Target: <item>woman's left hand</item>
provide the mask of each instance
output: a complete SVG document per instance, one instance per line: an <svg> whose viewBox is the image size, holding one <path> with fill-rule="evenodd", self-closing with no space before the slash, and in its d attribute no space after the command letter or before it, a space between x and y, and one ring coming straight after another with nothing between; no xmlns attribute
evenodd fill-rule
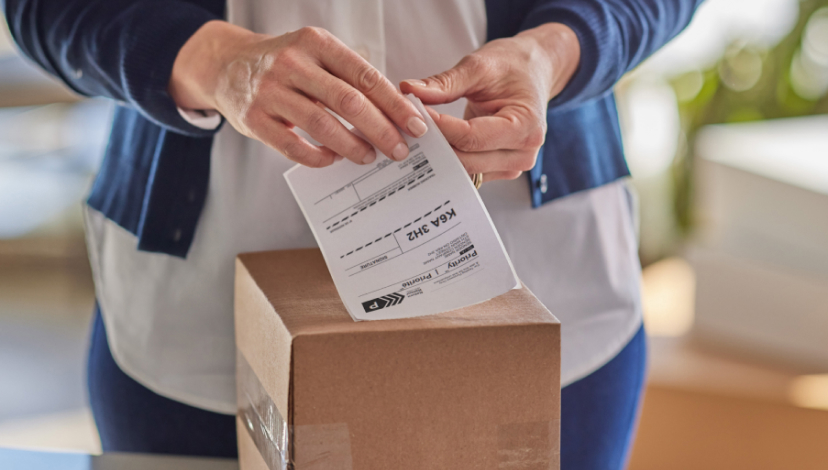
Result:
<svg viewBox="0 0 828 470"><path fill-rule="evenodd" d="M464 120L429 109L429 113L454 149L469 174L483 173L485 181L516 178L533 167L546 135L546 110L548 101L561 91L577 69L580 56L580 47L575 33L566 25L550 23L523 32L514 37L492 41L473 53L465 57L453 68L423 80L404 80L400 86L403 93L412 93L428 105L448 103L463 97L468 99Z"/></svg>

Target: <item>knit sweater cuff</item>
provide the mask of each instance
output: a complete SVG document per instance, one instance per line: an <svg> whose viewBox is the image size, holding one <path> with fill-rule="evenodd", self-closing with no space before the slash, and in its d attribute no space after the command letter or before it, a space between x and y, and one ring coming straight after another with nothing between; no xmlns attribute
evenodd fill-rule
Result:
<svg viewBox="0 0 828 470"><path fill-rule="evenodd" d="M145 116L158 125L189 136L208 136L214 134L220 126L211 129L195 126L183 118L176 104L168 92L168 85L174 63L178 53L187 40L205 23L219 18L202 8L185 1L164 2L164 15L157 15L156 20L141 31L140 37L126 38L125 50L121 58L121 77L128 100Z"/></svg>
<svg viewBox="0 0 828 470"><path fill-rule="evenodd" d="M611 63L616 62L620 53L607 38L601 38L597 32L606 29L595 25L603 20L602 12L584 5L578 9L566 8L546 7L529 15L522 25L520 30L526 30L551 22L564 24L571 28L577 36L580 46L580 58L578 67L567 84L560 93L549 102L549 110L565 110L574 108L591 99L601 96L608 91L614 83L614 79L606 76Z"/></svg>

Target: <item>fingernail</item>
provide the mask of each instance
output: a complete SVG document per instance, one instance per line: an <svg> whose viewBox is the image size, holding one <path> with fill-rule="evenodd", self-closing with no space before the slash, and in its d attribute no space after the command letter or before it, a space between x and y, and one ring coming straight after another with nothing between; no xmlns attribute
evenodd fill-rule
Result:
<svg viewBox="0 0 828 470"><path fill-rule="evenodd" d="M341 155L338 154L334 156L334 161L337 162L343 160L344 157Z"/></svg>
<svg viewBox="0 0 828 470"><path fill-rule="evenodd" d="M400 161L404 159L408 156L409 152L408 146L404 143L399 143L394 148L392 152L392 156L395 160Z"/></svg>
<svg viewBox="0 0 828 470"><path fill-rule="evenodd" d="M417 117L411 117L407 123L408 129L414 137L421 137L426 133L428 129L426 124L421 118Z"/></svg>
<svg viewBox="0 0 828 470"><path fill-rule="evenodd" d="M376 159L376 152L372 147L366 155L363 160L363 164L368 164L373 163Z"/></svg>
<svg viewBox="0 0 828 470"><path fill-rule="evenodd" d="M428 85L425 81L417 79L408 79L410 80L405 80L403 81L410 84L410 85L422 87L426 87Z"/></svg>

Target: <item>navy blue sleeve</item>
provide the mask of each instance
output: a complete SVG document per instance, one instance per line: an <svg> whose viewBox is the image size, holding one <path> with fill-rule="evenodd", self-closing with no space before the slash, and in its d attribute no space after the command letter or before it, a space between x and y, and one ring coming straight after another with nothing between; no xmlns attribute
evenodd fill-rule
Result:
<svg viewBox="0 0 828 470"><path fill-rule="evenodd" d="M183 0L3 0L3 7L12 35L22 52L51 74L59 78L76 92L84 95L109 97L136 109L151 121L169 130L191 136L205 136L216 132L195 127L182 118L166 89L177 53L192 34L206 22L223 17L224 0L203 0L196 3Z"/></svg>
<svg viewBox="0 0 828 470"><path fill-rule="evenodd" d="M526 30L546 23L555 22L565 24L574 30L580 42L581 54L579 67L564 90L549 103L550 108L570 109L608 93L620 78L669 41L686 27L702 0L536 0L525 17L519 29Z"/></svg>

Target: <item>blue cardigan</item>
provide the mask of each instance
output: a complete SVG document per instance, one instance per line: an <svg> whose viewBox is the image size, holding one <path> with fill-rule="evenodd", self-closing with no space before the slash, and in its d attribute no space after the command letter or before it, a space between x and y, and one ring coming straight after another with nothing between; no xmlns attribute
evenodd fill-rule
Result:
<svg viewBox="0 0 828 470"><path fill-rule="evenodd" d="M216 130L208 131L191 126L179 114L166 88L178 50L203 23L224 17L225 0L1 0L13 36L23 53L82 95L107 97L117 100L109 147L87 203L138 237L138 249L185 257L191 244L208 189L212 137ZM567 87L548 104L548 135L534 169L529 172L533 202L535 206L575 192L600 186L629 174L622 152L621 136L612 88L619 78L681 31L688 23L701 0L486 0L488 40L509 36L547 22L565 23L575 31L581 44L581 64Z"/></svg>

